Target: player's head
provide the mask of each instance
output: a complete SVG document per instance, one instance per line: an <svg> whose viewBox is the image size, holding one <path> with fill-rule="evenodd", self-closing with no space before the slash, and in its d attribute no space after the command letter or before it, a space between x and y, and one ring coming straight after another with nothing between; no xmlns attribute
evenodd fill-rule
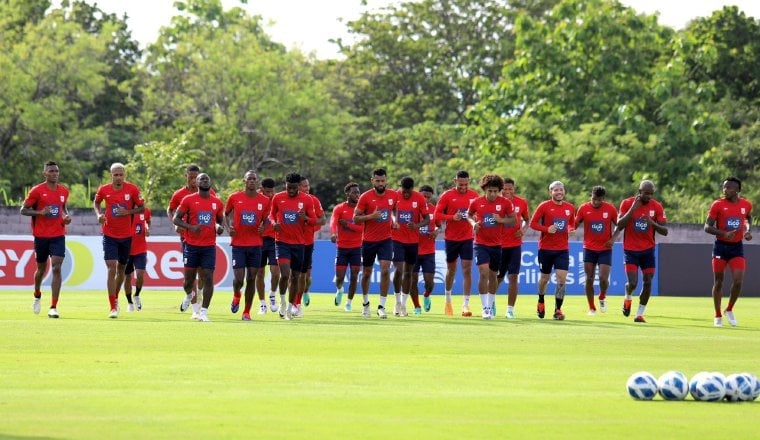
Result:
<svg viewBox="0 0 760 440"><path fill-rule="evenodd" d="M244 179L246 190L252 191L256 191L258 184L258 180L257 173L253 170L248 170L244 175Z"/></svg>
<svg viewBox="0 0 760 440"><path fill-rule="evenodd" d="M274 179L270 178L266 178L261 181L261 193L270 198L274 195L276 183Z"/></svg>
<svg viewBox="0 0 760 440"><path fill-rule="evenodd" d="M205 173L199 173L196 180L199 191L209 191L211 187L211 180L209 175Z"/></svg>
<svg viewBox="0 0 760 440"><path fill-rule="evenodd" d="M641 202L645 204L649 202L652 198L654 194L655 188L654 183L650 180L644 180L640 183L638 192L640 197Z"/></svg>
<svg viewBox="0 0 760 440"><path fill-rule="evenodd" d="M346 196L347 201L351 204L357 204L360 194L359 184L355 182L350 182L344 186L344 192Z"/></svg>
<svg viewBox="0 0 760 440"><path fill-rule="evenodd" d="M592 206L596 208L600 207L605 199L606 195L606 190L604 186L599 185L592 187L591 194L591 200Z"/></svg>
<svg viewBox="0 0 760 440"><path fill-rule="evenodd" d="M285 177L285 188L287 193L289 197L295 197L298 195L301 179L301 175L293 172L294 173L288 173Z"/></svg>
<svg viewBox="0 0 760 440"><path fill-rule="evenodd" d="M197 177L200 172L200 167L195 164L191 164L187 166L185 171L186 183L187 188L194 190L197 188Z"/></svg>
<svg viewBox="0 0 760 440"><path fill-rule="evenodd" d="M419 189L419 191L425 198L429 203L432 198L433 198L434 194L434 189L429 185L422 185Z"/></svg>
<svg viewBox="0 0 760 440"><path fill-rule="evenodd" d="M484 192L487 199L492 202L499 196L504 185L503 180L499 175L493 174L485 174L480 180L480 187Z"/></svg>
<svg viewBox="0 0 760 440"><path fill-rule="evenodd" d="M304 193L309 194L311 190L309 179L305 176L301 175L301 180L299 184L299 190Z"/></svg>
<svg viewBox="0 0 760 440"><path fill-rule="evenodd" d="M504 178L504 184L502 190L502 196L503 196L511 200L514 196L516 188L515 186L515 182L512 178L506 177L508 178Z"/></svg>
<svg viewBox="0 0 760 440"><path fill-rule="evenodd" d="M722 189L723 193L726 198L732 199L736 198L741 191L741 180L734 176L730 176L723 180Z"/></svg>
<svg viewBox="0 0 760 440"><path fill-rule="evenodd" d="M565 192L565 187L562 181L553 181L549 186L549 193L553 201L558 203L564 200Z"/></svg>
<svg viewBox="0 0 760 440"><path fill-rule="evenodd" d="M43 175L48 183L57 183L59 176L59 171L60 173L59 167L57 163L53 161L47 161L43 168Z"/></svg>
<svg viewBox="0 0 760 440"><path fill-rule="evenodd" d="M464 170L459 170L456 174L454 181L456 190L461 194L465 194L469 190L470 176L468 172Z"/></svg>
<svg viewBox="0 0 760 440"><path fill-rule="evenodd" d="M373 170L372 175L371 182L374 189L378 194L384 194L387 184L387 174L385 169L381 168L376 168L378 169Z"/></svg>
<svg viewBox="0 0 760 440"><path fill-rule="evenodd" d="M400 183L402 198L407 199L411 197L415 183L413 178L409 176L406 176L401 179Z"/></svg>
<svg viewBox="0 0 760 440"><path fill-rule="evenodd" d="M112 180L112 183L116 185L120 185L124 183L125 177L125 165L119 162L111 164L110 171L111 176Z"/></svg>

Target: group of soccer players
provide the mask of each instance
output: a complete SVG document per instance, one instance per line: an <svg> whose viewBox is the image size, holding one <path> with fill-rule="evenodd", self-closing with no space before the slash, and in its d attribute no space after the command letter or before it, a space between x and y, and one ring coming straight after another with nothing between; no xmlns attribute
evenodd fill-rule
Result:
<svg viewBox="0 0 760 440"><path fill-rule="evenodd" d="M471 317L472 259L479 273L478 289L483 320L496 317L496 289L506 277L508 281L506 318L514 320L523 237L528 227L540 233L537 316L543 320L546 310L545 295L553 270L555 277L553 320L566 319L562 309L569 263L569 238L583 224L584 269L587 275L585 290L590 316L597 313L593 279L599 272L599 311L606 312L612 245L622 232L627 280L622 310L625 317L631 314L632 298L642 272L642 287L634 322L643 322L655 269L655 234L668 235L664 207L653 198L654 182L642 180L637 195L622 200L619 210L605 200L604 186L591 188L591 200L576 208L566 200L564 184L558 180L549 184L549 199L539 204L532 216L527 201L515 194L515 182L490 173L479 178L482 195L470 188L471 176L464 170L456 174L453 187L443 193L433 205L434 188L424 185L416 191L413 177L400 178L398 190L390 189L386 171L380 167L371 173L371 189L361 193L359 183L351 182L345 186L346 201L335 206L330 221L331 240L336 244L334 305L343 304L345 274L350 278L344 309L350 312L359 283L362 291L362 316L371 318L369 289L376 261L380 268L378 317L387 318L386 303L391 284L395 292L394 316L408 317L407 304L411 296L414 316L431 309L435 269L435 239L444 230L446 265L444 314L453 316L452 291L458 265L463 273L462 317ZM319 199L310 193L309 180L294 172L285 177L285 191L274 193L274 179L259 181L255 170L244 173L244 189L232 194L225 203L213 193L210 177L193 164L186 169L187 184L173 194L167 210L181 238L185 270L184 297L179 309L183 312L192 306L194 320L209 321L208 310L213 294L217 236L226 230L231 237L234 290L229 310L236 314L244 297L243 320L250 320L254 295L258 290L259 314L267 313L264 283L265 267L271 268L269 310L288 320L303 317L303 306L308 306L315 232L327 221ZM141 294L147 249L145 237L150 234L150 216L137 186L126 181L124 164L111 165L111 182L98 188L93 207L103 232L103 247L111 318L119 317L118 294L123 284L130 312L142 310ZM741 180L731 176L722 183L724 196L713 203L703 229L716 237L713 254L715 326L721 326L724 312L732 326L738 324L732 310L741 292L744 271L743 240L751 240L751 203L740 196ZM20 212L31 217L37 265L33 310L40 313L41 282L50 258L52 271L52 302L47 316L56 319L65 246L65 226L72 221L66 206L68 190L58 183L59 167L52 161L44 165L45 182L33 187ZM732 271L731 293L727 309L721 308L723 275L727 267ZM424 293L420 304L418 277L422 271ZM135 295L131 295L132 272L137 275Z"/></svg>

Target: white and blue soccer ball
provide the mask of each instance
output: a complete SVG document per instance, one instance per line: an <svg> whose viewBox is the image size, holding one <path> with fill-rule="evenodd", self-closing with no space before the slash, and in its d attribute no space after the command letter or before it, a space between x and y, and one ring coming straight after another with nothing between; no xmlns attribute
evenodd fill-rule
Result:
<svg viewBox="0 0 760 440"><path fill-rule="evenodd" d="M658 391L661 397L666 400L684 400L689 393L689 380L681 371L668 371L659 377L657 381Z"/></svg>
<svg viewBox="0 0 760 440"><path fill-rule="evenodd" d="M756 380L754 376L748 373L740 373L738 374L731 374L726 378L725 387L726 388L725 399L730 402L747 401L752 401L754 390L756 386Z"/></svg>
<svg viewBox="0 0 760 440"><path fill-rule="evenodd" d="M642 371L632 374L629 378L626 385L629 395L636 400L652 400L657 395L658 391L657 380L651 373Z"/></svg>
<svg viewBox="0 0 760 440"><path fill-rule="evenodd" d="M756 400L759 396L760 398L760 378L755 377L757 376L751 375L753 376L755 380L753 388L753 392L751 400Z"/></svg>
<svg viewBox="0 0 760 440"><path fill-rule="evenodd" d="M691 395L695 400L702 401L719 401L723 399L726 393L725 380L722 374L710 373L705 372L703 373L699 373L692 378L689 387Z"/></svg>

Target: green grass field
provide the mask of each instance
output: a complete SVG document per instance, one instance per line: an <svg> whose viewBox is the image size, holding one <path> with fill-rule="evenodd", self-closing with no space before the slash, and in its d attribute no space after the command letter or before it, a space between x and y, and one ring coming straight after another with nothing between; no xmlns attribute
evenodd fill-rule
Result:
<svg viewBox="0 0 760 440"><path fill-rule="evenodd" d="M735 309L740 327L713 328L710 299L653 297L647 314L648 324L635 324L619 312L621 297L610 297L611 311L592 317L586 316L585 298L567 297L564 322L536 319L534 295L519 297L515 322L504 319L506 296L498 296L498 320L443 316L443 296L434 297L433 312L417 317L362 320L358 297L352 314L332 305L333 295L313 295L304 319L288 322L271 313L247 323L229 312L230 292L217 292L210 311L211 324L191 321L188 313L179 313L180 292L144 291L143 312L126 314L124 297L120 318L109 320L107 300L103 292L64 291L59 306L60 320L46 318L49 290L43 295L43 313L32 314L30 292L2 291L0 295L0 438L112 439L121 438L413 438L417 439L506 438L748 438L756 436L759 402L745 403L666 402L658 398L649 402L632 401L625 391L626 380L634 371L645 370L657 375L674 368L690 376L702 370L729 373L748 371L760 374L760 299L742 298ZM374 310L378 295L370 296ZM454 297L455 311L462 297Z"/></svg>

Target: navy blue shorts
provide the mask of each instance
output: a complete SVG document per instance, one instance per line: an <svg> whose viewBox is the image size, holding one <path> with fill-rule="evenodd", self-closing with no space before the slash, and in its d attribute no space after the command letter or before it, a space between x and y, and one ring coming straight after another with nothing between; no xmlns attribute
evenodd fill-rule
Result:
<svg viewBox="0 0 760 440"><path fill-rule="evenodd" d="M489 246L478 244L476 244L474 249L476 257L476 264L479 266L484 264L488 264L490 270L496 272L499 270L501 258L501 246Z"/></svg>
<svg viewBox="0 0 760 440"><path fill-rule="evenodd" d="M263 268L267 265L273 266L278 264L276 254L275 239L272 237L263 237L263 244L261 248L261 257L259 265L259 268Z"/></svg>
<svg viewBox="0 0 760 440"><path fill-rule="evenodd" d="M554 250L539 250L538 255L538 259L540 267L540 272L544 274L550 274L553 268L556 270L563 270L567 271L569 268L569 251L565 250L560 251Z"/></svg>
<svg viewBox="0 0 760 440"><path fill-rule="evenodd" d="M135 255L131 255L126 265L125 272L128 275L132 273L136 270L145 270L147 263L147 253L143 253Z"/></svg>
<svg viewBox="0 0 760 440"><path fill-rule="evenodd" d="M283 242L276 242L276 250L278 263L282 264L286 261L289 261L291 271L304 272L304 250L305 246L300 244L290 244Z"/></svg>
<svg viewBox="0 0 760 440"><path fill-rule="evenodd" d="M473 240L469 239L470 240L459 241L445 240L446 261L449 263L456 261L459 257L463 260L472 260L474 255Z"/></svg>
<svg viewBox="0 0 760 440"><path fill-rule="evenodd" d="M521 263L521 246L515 246L511 247L506 247L501 249L501 259L497 278L504 278L507 274L512 275L519 274Z"/></svg>
<svg viewBox="0 0 760 440"><path fill-rule="evenodd" d="M362 244L362 260L364 268L373 266L376 259L379 261L391 261L393 256L393 246L391 238L377 242L372 242L364 241Z"/></svg>
<svg viewBox="0 0 760 440"><path fill-rule="evenodd" d="M233 269L258 268L262 267L261 264L261 246L232 246L232 265Z"/></svg>
<svg viewBox="0 0 760 440"><path fill-rule="evenodd" d="M421 269L423 273L435 273L436 268L435 253L430 254L418 255L417 261L414 267L414 273L419 273Z"/></svg>
<svg viewBox="0 0 760 440"><path fill-rule="evenodd" d="M362 249L363 248L359 247L354 248L338 248L335 260L335 267L346 267L350 265L353 268L357 268L361 265Z"/></svg>
<svg viewBox="0 0 760 440"><path fill-rule="evenodd" d="M639 267L642 271L646 269L656 269L655 252L654 248L648 250L642 251L624 251L624 259L626 265L633 265Z"/></svg>
<svg viewBox="0 0 760 440"><path fill-rule="evenodd" d="M596 251L590 250L584 248L584 255L583 259L584 263L592 263L598 265L606 265L611 266L612 260L612 250Z"/></svg>
<svg viewBox="0 0 760 440"><path fill-rule="evenodd" d="M65 257L65 236L58 236L60 237L46 238L34 238L34 248L36 256L36 263L45 263L50 256Z"/></svg>
<svg viewBox="0 0 760 440"><path fill-rule="evenodd" d="M118 264L126 265L129 259L131 250L131 237L120 239L109 237L104 235L102 240L103 244L104 260L118 260Z"/></svg>
<svg viewBox="0 0 760 440"><path fill-rule="evenodd" d="M314 244L304 245L303 271L305 272L312 269L313 262Z"/></svg>
<svg viewBox="0 0 760 440"><path fill-rule="evenodd" d="M728 243L716 240L714 243L712 253L712 258L718 258L725 261L729 261L734 258L739 257L744 257L743 248L743 242L732 243Z"/></svg>
<svg viewBox="0 0 760 440"><path fill-rule="evenodd" d="M200 268L212 270L215 268L216 250L216 246L197 246L186 244L184 252L184 268Z"/></svg>
<svg viewBox="0 0 760 440"><path fill-rule="evenodd" d="M418 243L402 243L397 241L393 241L393 262L403 262L407 264L412 265L416 263L417 259L418 251L419 247Z"/></svg>

